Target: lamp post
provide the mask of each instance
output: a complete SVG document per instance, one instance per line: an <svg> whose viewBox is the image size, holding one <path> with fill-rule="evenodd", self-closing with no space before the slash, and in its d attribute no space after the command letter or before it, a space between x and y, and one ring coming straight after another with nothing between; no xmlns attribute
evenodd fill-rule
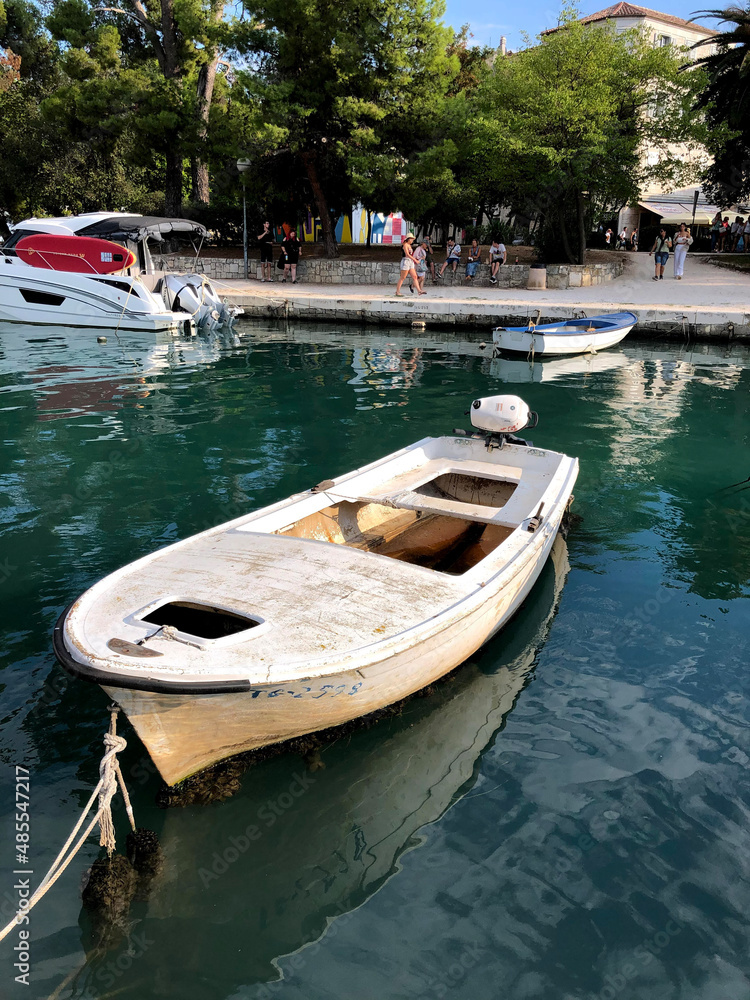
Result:
<svg viewBox="0 0 750 1000"><path fill-rule="evenodd" d="M244 267L244 278L248 279L248 239L247 222L246 199L246 189L242 175L250 168L251 162L249 159L238 159L236 164L240 177L242 187L243 201L243 245Z"/></svg>

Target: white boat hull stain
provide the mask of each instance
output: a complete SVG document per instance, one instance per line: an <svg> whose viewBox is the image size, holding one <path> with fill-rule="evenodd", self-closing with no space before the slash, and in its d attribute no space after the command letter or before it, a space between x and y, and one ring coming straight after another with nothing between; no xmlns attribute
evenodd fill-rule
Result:
<svg viewBox="0 0 750 1000"><path fill-rule="evenodd" d="M332 679L310 678L303 681L255 685L247 692L210 695L180 695L104 687L105 692L121 705L165 781L171 785L219 761L247 751L346 723L399 701L428 686L460 665L506 624L525 599L540 574L559 529L560 517L554 525L548 524L527 550L523 566L516 567L512 582L506 576L494 582L483 603L470 614L441 625L431 634L421 637L419 643L362 668L338 673Z"/></svg>

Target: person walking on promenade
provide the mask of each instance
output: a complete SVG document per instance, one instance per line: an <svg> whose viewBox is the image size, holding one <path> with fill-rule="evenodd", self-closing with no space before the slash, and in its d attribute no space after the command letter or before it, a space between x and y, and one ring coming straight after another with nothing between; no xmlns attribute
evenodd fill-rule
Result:
<svg viewBox="0 0 750 1000"><path fill-rule="evenodd" d="M286 257L282 281L286 281L288 275L291 271L291 279L292 283L297 283L297 276L296 278L297 267L301 253L301 247L295 230L292 228L283 241Z"/></svg>
<svg viewBox="0 0 750 1000"><path fill-rule="evenodd" d="M639 236L637 228L634 228L631 235L631 248L633 252L637 252L638 248L638 240Z"/></svg>
<svg viewBox="0 0 750 1000"><path fill-rule="evenodd" d="M426 238L421 241L414 251L414 257L416 268L416 273L419 291L422 292L426 278L427 269L426 260L428 252L427 248L428 242Z"/></svg>
<svg viewBox="0 0 750 1000"><path fill-rule="evenodd" d="M667 235L666 229L662 226L649 254L650 257L654 253L655 263L655 273L652 280L656 281L662 279L664 274L664 268L668 260L669 252L672 247L672 241Z"/></svg>
<svg viewBox="0 0 750 1000"><path fill-rule="evenodd" d="M454 277L456 272L458 263L461 255L461 246L451 238L449 238L446 247L446 260L441 267L438 273L441 279L447 267L451 266Z"/></svg>
<svg viewBox="0 0 750 1000"><path fill-rule="evenodd" d="M741 242L744 248L744 237L745 221L743 217L738 217L736 221L736 231L733 240L733 247L732 245L733 252L740 252L740 244Z"/></svg>
<svg viewBox="0 0 750 1000"><path fill-rule="evenodd" d="M689 246L693 244L693 239L690 233L690 229L683 222L674 238L674 276L676 280L681 280L683 276L684 265Z"/></svg>
<svg viewBox="0 0 750 1000"><path fill-rule="evenodd" d="M610 226L605 233L605 243L607 248L611 248L612 242L613 232Z"/></svg>
<svg viewBox="0 0 750 1000"><path fill-rule="evenodd" d="M719 243L722 229L722 219L721 212L718 210L711 222L711 251L712 253L716 252L717 244Z"/></svg>
<svg viewBox="0 0 750 1000"><path fill-rule="evenodd" d="M402 297L401 288L404 281L408 276L410 283L410 289L413 293L415 285L419 294L426 294L420 288L419 281L416 271L416 263L413 248L413 244L415 237L413 233L408 233L404 238L401 249L402 251L400 274L395 293L396 296Z"/></svg>
<svg viewBox="0 0 750 1000"><path fill-rule="evenodd" d="M731 235L730 230L729 216L725 216L722 222L720 233L719 248L719 252L725 252L727 249L727 243L729 240Z"/></svg>
<svg viewBox="0 0 750 1000"><path fill-rule="evenodd" d="M260 257L262 276L261 280L264 282L273 280L272 275L273 253L273 234L270 228L270 223L267 221L263 223L263 230L257 237L260 247Z"/></svg>
<svg viewBox="0 0 750 1000"><path fill-rule="evenodd" d="M747 253L750 248L750 215L745 223L743 235L744 245L744 252Z"/></svg>
<svg viewBox="0 0 750 1000"><path fill-rule="evenodd" d="M478 270L480 262L480 249L476 239L473 239L469 252L468 260L466 266L466 272L465 281L472 282Z"/></svg>

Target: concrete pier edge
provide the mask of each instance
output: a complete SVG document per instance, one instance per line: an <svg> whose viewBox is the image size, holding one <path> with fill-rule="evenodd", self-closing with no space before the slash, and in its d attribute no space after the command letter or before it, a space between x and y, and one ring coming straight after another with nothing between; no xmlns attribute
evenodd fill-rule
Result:
<svg viewBox="0 0 750 1000"><path fill-rule="evenodd" d="M495 326L524 325L541 310L540 323L606 312L632 311L638 316L637 335L652 335L665 339L690 339L729 342L750 342L750 303L747 311L710 308L648 307L625 303L600 303L584 302L562 305L531 299L523 303L497 301L460 301L414 297L401 301L391 296L362 296L308 295L300 288L291 296L258 291L251 294L232 294L217 282L220 291L244 308L246 316L257 319L290 320L413 327L438 328L485 330L488 337Z"/></svg>

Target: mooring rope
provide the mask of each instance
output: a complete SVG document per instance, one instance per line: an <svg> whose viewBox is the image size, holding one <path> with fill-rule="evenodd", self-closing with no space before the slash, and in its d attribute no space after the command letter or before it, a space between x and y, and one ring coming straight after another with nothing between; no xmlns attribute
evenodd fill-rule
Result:
<svg viewBox="0 0 750 1000"><path fill-rule="evenodd" d="M104 736L105 753L99 767L100 779L71 833L41 882L24 907L20 908L14 917L0 932L1 942L17 924L21 923L25 916L57 881L83 845L97 823L100 825L100 846L106 847L110 857L116 846L111 811L111 801L119 785L123 795L131 827L135 832L135 823L132 808L116 755L127 747L125 739L116 735L116 718L120 708L114 704L110 708L110 729ZM98 811L68 854L69 848L91 809L98 795Z"/></svg>

